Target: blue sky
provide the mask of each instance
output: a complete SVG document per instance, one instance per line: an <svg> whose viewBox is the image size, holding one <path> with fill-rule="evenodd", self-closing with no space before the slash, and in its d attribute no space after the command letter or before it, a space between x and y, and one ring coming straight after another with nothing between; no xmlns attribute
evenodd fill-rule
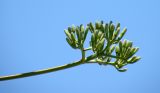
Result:
<svg viewBox="0 0 160 93"><path fill-rule="evenodd" d="M160 63L159 55L160 49L159 50L160 44L159 45L160 35L159 27L160 17L159 7L160 1L158 0L76 0L14 0L0 0L0 76L19 73L31 71L60 65L72 62L79 59L81 56L80 51L71 49L69 45L66 43L65 38L64 29L73 24L78 25L82 24L86 24L90 22L94 22L98 20L103 20L108 23L111 19L115 23L120 22L122 27L127 27L128 31L126 34L125 38L134 42L134 45L140 47L140 51L136 54L142 57L140 61L132 65L127 65L128 71L124 73L120 73L110 66L100 66L96 64L91 64L83 65L69 69L52 73L31 77L14 80L0 82L0 92L3 93L160 93L159 87L160 85L160 73L159 69Z"/></svg>

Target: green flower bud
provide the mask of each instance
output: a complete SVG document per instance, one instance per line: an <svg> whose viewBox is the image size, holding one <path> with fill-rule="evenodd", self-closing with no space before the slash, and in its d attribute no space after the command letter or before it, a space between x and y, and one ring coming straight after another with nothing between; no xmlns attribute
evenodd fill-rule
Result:
<svg viewBox="0 0 160 93"><path fill-rule="evenodd" d="M80 28L80 33L81 41L83 41L84 33L85 30L83 25L81 23Z"/></svg>
<svg viewBox="0 0 160 93"><path fill-rule="evenodd" d="M116 52L116 56L120 56L120 49L117 45L115 50Z"/></svg>
<svg viewBox="0 0 160 93"><path fill-rule="evenodd" d="M127 47L128 40L124 40L124 42L122 44L122 52L121 53L124 58L125 56L125 54L127 49L126 45Z"/></svg>
<svg viewBox="0 0 160 93"><path fill-rule="evenodd" d="M111 24L109 28L109 39L112 40L113 39L112 36L113 38L113 33L115 28L113 24Z"/></svg>
<svg viewBox="0 0 160 93"><path fill-rule="evenodd" d="M70 39L66 38L66 40L71 47L75 49L77 48L77 47L73 45L72 41Z"/></svg>
<svg viewBox="0 0 160 93"><path fill-rule="evenodd" d="M101 33L105 33L105 24L101 24L101 29L99 29L103 32Z"/></svg>
<svg viewBox="0 0 160 93"><path fill-rule="evenodd" d="M124 53L125 60L126 59L128 59L129 53L130 55L131 47L128 47Z"/></svg>
<svg viewBox="0 0 160 93"><path fill-rule="evenodd" d="M127 68L122 68L117 65L115 65L115 67L119 72L123 72L127 71Z"/></svg>
<svg viewBox="0 0 160 93"><path fill-rule="evenodd" d="M132 47L133 43L134 42L128 41L126 45L126 47Z"/></svg>
<svg viewBox="0 0 160 93"><path fill-rule="evenodd" d="M109 28L108 24L105 24L105 31L104 29L105 33L105 36L108 42L109 38Z"/></svg>
<svg viewBox="0 0 160 93"><path fill-rule="evenodd" d="M128 53L128 58L132 57L139 49L138 47L134 48L136 47L132 48L131 49L129 55Z"/></svg>
<svg viewBox="0 0 160 93"><path fill-rule="evenodd" d="M68 32L71 33L72 32L72 28L70 27L68 27Z"/></svg>
<svg viewBox="0 0 160 93"><path fill-rule="evenodd" d="M131 64L136 62L142 58L135 56L134 56L128 60L128 64L129 62Z"/></svg>
<svg viewBox="0 0 160 93"><path fill-rule="evenodd" d="M71 35L68 30L64 30L65 33L68 39L69 37L70 41L72 39L71 36Z"/></svg>
<svg viewBox="0 0 160 93"><path fill-rule="evenodd" d="M117 23L116 30L119 28L120 28L120 23Z"/></svg>
<svg viewBox="0 0 160 93"><path fill-rule="evenodd" d="M102 24L100 23L102 22L97 22L95 23L96 29L100 29Z"/></svg>
<svg viewBox="0 0 160 93"><path fill-rule="evenodd" d="M76 33L78 40L79 46L81 43L82 38L80 34L80 30L78 26L76 28Z"/></svg>
<svg viewBox="0 0 160 93"><path fill-rule="evenodd" d="M110 50L110 54L111 53L114 51L115 47L116 46L111 46Z"/></svg>
<svg viewBox="0 0 160 93"><path fill-rule="evenodd" d="M100 40L104 38L104 34L102 32L98 31L97 39Z"/></svg>
<svg viewBox="0 0 160 93"><path fill-rule="evenodd" d="M132 48L132 42L127 40L126 39L126 44L124 45L124 49L123 53L125 58L128 58L131 50Z"/></svg>
<svg viewBox="0 0 160 93"><path fill-rule="evenodd" d="M119 47L121 53L123 50L122 45L122 41L119 42Z"/></svg>
<svg viewBox="0 0 160 93"><path fill-rule="evenodd" d="M84 32L84 27L81 23L80 27L80 31Z"/></svg>
<svg viewBox="0 0 160 93"><path fill-rule="evenodd" d="M73 32L71 32L71 38L74 46L75 45L76 47L76 40L75 36Z"/></svg>
<svg viewBox="0 0 160 93"><path fill-rule="evenodd" d="M95 45L97 43L97 39L99 39L98 36L99 31L97 30L94 31L95 39Z"/></svg>
<svg viewBox="0 0 160 93"><path fill-rule="evenodd" d="M72 24L71 31L75 33L76 27L73 25Z"/></svg>
<svg viewBox="0 0 160 93"><path fill-rule="evenodd" d="M127 71L127 68L122 68L124 69L118 69L119 72L123 72Z"/></svg>
<svg viewBox="0 0 160 93"><path fill-rule="evenodd" d="M115 41L120 31L120 27L118 27L114 33L113 36L113 40Z"/></svg>
<svg viewBox="0 0 160 93"><path fill-rule="evenodd" d="M122 42L122 47L125 48L126 48L128 42L129 41L125 39L123 43Z"/></svg>
<svg viewBox="0 0 160 93"><path fill-rule="evenodd" d="M91 43L92 49L94 52L95 46L95 36L94 33L91 37Z"/></svg>
<svg viewBox="0 0 160 93"><path fill-rule="evenodd" d="M127 30L127 28L124 28L122 32L120 34L117 40L118 41L120 41L123 37Z"/></svg>
<svg viewBox="0 0 160 93"><path fill-rule="evenodd" d="M136 62L140 60L141 58L140 57L136 57L133 61L134 62Z"/></svg>
<svg viewBox="0 0 160 93"><path fill-rule="evenodd" d="M109 24L109 26L114 22L110 21Z"/></svg>
<svg viewBox="0 0 160 93"><path fill-rule="evenodd" d="M103 50L104 44L105 39L103 38L97 45L96 51L97 50L100 52Z"/></svg>
<svg viewBox="0 0 160 93"><path fill-rule="evenodd" d="M93 33L95 29L92 23L90 22L88 25L91 32L92 33Z"/></svg>
<svg viewBox="0 0 160 93"><path fill-rule="evenodd" d="M83 44L85 40L89 30L88 26L85 30L85 31L83 39Z"/></svg>
<svg viewBox="0 0 160 93"><path fill-rule="evenodd" d="M116 50L115 48L116 53L120 53L120 50L118 46L116 46Z"/></svg>

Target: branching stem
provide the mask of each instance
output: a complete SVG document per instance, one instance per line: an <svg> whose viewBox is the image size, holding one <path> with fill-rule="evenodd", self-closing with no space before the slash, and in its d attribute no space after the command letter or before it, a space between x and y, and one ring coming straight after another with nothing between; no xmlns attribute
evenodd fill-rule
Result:
<svg viewBox="0 0 160 93"><path fill-rule="evenodd" d="M93 49L91 48L93 47L89 47L85 49L82 50L85 51Z"/></svg>
<svg viewBox="0 0 160 93"><path fill-rule="evenodd" d="M68 27L68 30L65 30L66 38L67 41L70 46L75 49L80 49L82 57L81 58L79 61L75 61L75 62L59 66L55 67L48 68L46 69L38 70L31 72L24 73L12 75L4 76L0 76L0 81L10 80L15 79L38 75L48 73L57 71L62 70L73 67L83 64L87 63L97 63L100 65L111 65L115 67L118 71L123 72L127 70L122 68L122 67L128 64L131 64L136 62L141 59L139 58L141 57L133 56L138 50L138 48L136 48L132 47L132 42L125 40L123 41L125 42L120 41L124 35L127 30L126 27L119 35L120 27L120 23L115 26L114 26L111 21L109 24L104 24L103 21L95 23L95 26L91 23L88 24L86 30L85 27L82 25L75 27ZM86 48L84 48L84 42L88 33L88 29L91 33L91 36L90 47ZM87 57L86 58L86 53L88 50L92 50L94 54ZM112 53L114 50L115 48L116 56L112 55ZM111 58L115 58L116 59L115 62L109 62L112 61ZM120 45L115 47L117 48L111 46L115 44L119 44ZM115 28L116 26L116 30Z"/></svg>
<svg viewBox="0 0 160 93"><path fill-rule="evenodd" d="M27 77L34 76L47 73L53 72L57 71L62 70L73 67L83 64L88 63L99 63L94 61L93 62L91 60L95 59L97 55L96 54L92 54L94 55L89 56L86 58L85 59L83 63L82 60L81 60L71 63L60 66L49 68L35 71L31 72L24 73L20 74L10 75L6 76L2 76L0 77L0 81L10 80L14 79ZM109 56L114 58L116 57L114 56ZM91 62L89 62L90 60Z"/></svg>
<svg viewBox="0 0 160 93"><path fill-rule="evenodd" d="M82 57L81 61L82 59L82 62L85 62L85 51L81 50Z"/></svg>

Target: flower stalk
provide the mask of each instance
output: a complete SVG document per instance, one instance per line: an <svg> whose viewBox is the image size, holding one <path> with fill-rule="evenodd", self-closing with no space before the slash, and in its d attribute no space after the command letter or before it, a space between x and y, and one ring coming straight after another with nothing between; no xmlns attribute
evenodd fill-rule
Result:
<svg viewBox="0 0 160 93"><path fill-rule="evenodd" d="M79 49L81 52L82 56L80 60L75 62L63 65L35 71L24 73L12 75L4 76L0 76L0 81L10 80L15 79L33 76L39 75L43 74L57 71L66 69L88 63L96 63L100 65L110 65L116 68L119 72L123 72L127 70L126 68L122 68L125 66L129 64L132 64L140 60L141 59L139 56L135 56L135 53L140 49L136 47L133 47L133 43L131 41L127 40L122 41L121 39L122 39L125 34L127 30L126 28L123 29L121 33L120 32L120 23L119 23L116 25L113 24L111 20L109 23L105 23L102 21L100 22L96 22L95 25L93 23L89 23L85 28L83 25L77 26L72 26L65 30L64 31L66 35L66 40L69 45L74 49ZM89 43L91 45L87 48L84 48L84 43L89 32L91 33L91 39ZM85 55L88 50L90 50L94 53L89 56L87 58L86 55Z"/></svg>

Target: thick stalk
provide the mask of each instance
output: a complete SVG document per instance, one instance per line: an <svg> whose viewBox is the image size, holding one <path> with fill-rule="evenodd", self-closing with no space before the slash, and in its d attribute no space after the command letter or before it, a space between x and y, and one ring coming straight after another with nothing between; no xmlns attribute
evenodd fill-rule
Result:
<svg viewBox="0 0 160 93"><path fill-rule="evenodd" d="M27 77L39 75L43 74L57 71L62 70L73 67L86 63L90 63L89 61L90 61L96 58L97 56L97 54L92 54L94 55L89 56L86 58L85 59L83 62L82 59L79 61L78 61L71 63L60 66L50 68L39 70L38 70L31 72L24 73L12 75L4 76L0 76L0 81L10 80L15 79ZM109 56L114 58L116 57L114 56ZM91 62L91 64L92 63L94 62Z"/></svg>
<svg viewBox="0 0 160 93"><path fill-rule="evenodd" d="M84 52L82 48L81 52L82 56L82 60L81 58L82 62L85 62L85 50Z"/></svg>
<svg viewBox="0 0 160 93"><path fill-rule="evenodd" d="M0 76L0 81L10 80L15 79L27 77L38 75L48 73L57 71L62 70L73 67L83 64L88 61L95 58L96 57L95 53L94 55L92 55L88 57L83 61L85 62L82 62L82 60L67 64L60 66L49 68L35 71L31 72L24 73L12 75L4 76Z"/></svg>
<svg viewBox="0 0 160 93"><path fill-rule="evenodd" d="M53 72L66 69L69 68L83 64L81 61L76 61L78 62L75 62L67 64L60 66L49 68L35 71L31 72L24 73L20 74L11 75L7 76L2 76L0 77L0 81L9 80L14 79L27 77L32 76L43 74L51 72Z"/></svg>

